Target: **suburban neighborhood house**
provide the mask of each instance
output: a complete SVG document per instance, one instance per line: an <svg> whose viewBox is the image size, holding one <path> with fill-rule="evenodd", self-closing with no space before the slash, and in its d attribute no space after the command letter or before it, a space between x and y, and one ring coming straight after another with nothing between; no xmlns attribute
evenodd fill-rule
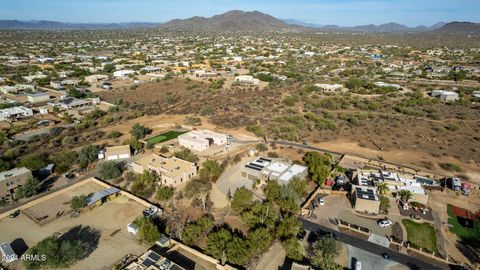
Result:
<svg viewBox="0 0 480 270"><path fill-rule="evenodd" d="M260 82L260 80L253 77L254 76L248 75L243 75L235 77L235 82L239 83L243 85L258 85Z"/></svg>
<svg viewBox="0 0 480 270"><path fill-rule="evenodd" d="M13 195L18 187L23 185L28 179L32 178L32 174L30 170L24 167L20 168L16 168L6 171L0 172L0 198L7 198L11 199Z"/></svg>
<svg viewBox="0 0 480 270"><path fill-rule="evenodd" d="M443 102L450 102L459 100L459 95L458 93L453 91L439 90L434 90L431 92L431 96L433 97L437 97Z"/></svg>
<svg viewBox="0 0 480 270"><path fill-rule="evenodd" d="M314 85L314 86L324 92L335 92L339 90L343 89L343 85L339 84L322 84L318 83Z"/></svg>
<svg viewBox="0 0 480 270"><path fill-rule="evenodd" d="M417 177L413 175L401 174L397 172L392 172L372 170L363 170L357 169L358 184L359 186L376 187L379 183L383 183L387 184L390 193L395 194L402 190L407 190L411 192L412 196L412 201L427 205L428 200L428 196L423 188L421 183L417 181Z"/></svg>
<svg viewBox="0 0 480 270"><path fill-rule="evenodd" d="M8 108L0 110L0 121L11 121L9 122L15 121L18 119L25 118L31 116L33 116L33 110L29 108L21 106L16 107Z"/></svg>
<svg viewBox="0 0 480 270"><path fill-rule="evenodd" d="M241 173L242 177L246 178L253 181L259 179L264 181L269 180L277 180L281 184L285 184L294 178L300 178L302 179L306 177L308 171L307 167L296 164L291 165L283 162L275 161L274 160L261 157L259 157L244 166Z"/></svg>
<svg viewBox="0 0 480 270"><path fill-rule="evenodd" d="M105 159L108 160L114 160L125 159L130 158L132 153L130 145L121 145L123 146L106 147L105 152Z"/></svg>
<svg viewBox="0 0 480 270"><path fill-rule="evenodd" d="M376 188L370 187L352 186L352 203L354 206L354 210L360 212L364 212L370 214L378 214L380 206L380 200Z"/></svg>
<svg viewBox="0 0 480 270"><path fill-rule="evenodd" d="M60 106L64 109L67 110L72 109L87 108L91 108L94 104L94 102L90 100L85 100L72 97L69 97L64 99L60 102Z"/></svg>
<svg viewBox="0 0 480 270"><path fill-rule="evenodd" d="M207 130L194 130L187 133L178 136L179 144L182 146L191 150L198 151L200 152L208 149L212 145L222 145L227 143L227 136L224 134L214 132Z"/></svg>
<svg viewBox="0 0 480 270"><path fill-rule="evenodd" d="M132 171L139 174L145 171L149 171L154 172L159 175L162 184L174 187L182 183L184 183L190 180L196 176L198 169L197 164L186 161L178 158L174 156L169 157L163 156L154 153L150 155L142 158L132 163Z"/></svg>
<svg viewBox="0 0 480 270"><path fill-rule="evenodd" d="M44 92L37 92L35 93L31 93L27 95L27 98L30 103L37 103L49 101L50 97L49 94L48 94Z"/></svg>

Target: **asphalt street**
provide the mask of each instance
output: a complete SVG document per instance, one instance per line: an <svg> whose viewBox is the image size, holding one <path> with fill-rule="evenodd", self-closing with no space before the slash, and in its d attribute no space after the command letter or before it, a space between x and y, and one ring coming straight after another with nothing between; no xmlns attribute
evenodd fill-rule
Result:
<svg viewBox="0 0 480 270"><path fill-rule="evenodd" d="M303 228L308 231L316 231L314 232L323 231L329 233L333 233L338 241L340 241L344 243L371 253L380 255L383 253L387 253L390 257L391 260L407 266L413 269L449 269L448 265L444 264L437 264L436 262L424 260L401 253L395 251L365 240L360 239L345 233L334 230L312 222L305 219L298 219L302 224Z"/></svg>

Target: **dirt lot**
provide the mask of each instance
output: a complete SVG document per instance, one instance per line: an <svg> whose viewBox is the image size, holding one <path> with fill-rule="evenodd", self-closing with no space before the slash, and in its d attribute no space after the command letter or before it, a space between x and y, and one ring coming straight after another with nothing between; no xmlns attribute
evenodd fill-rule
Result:
<svg viewBox="0 0 480 270"><path fill-rule="evenodd" d="M326 112L332 114L337 127L335 131L327 130L317 130L313 127L306 127L296 132L298 140L306 140L310 143L337 151L345 152L412 165L445 174L456 174L464 176L473 182L479 182L480 171L479 167L480 157L478 150L480 146L478 111L474 105L468 106L436 104L434 108L440 111L441 119L435 119L407 115L396 112L392 108L399 98L385 100L383 109L372 111L361 110L351 106L347 109L326 110L320 109L312 112L319 117ZM100 93L102 99L112 102L120 98L149 116L129 121L131 125L120 131L127 135L133 123L143 123L150 127L161 124L174 125L183 123L186 115L203 113L205 108L209 108L209 113L202 117L202 127L213 127L233 133L253 135L245 131L245 126L256 123L266 126L277 116L284 115L301 114L311 109L305 110L305 103L309 100L298 101L295 107L285 106L281 100L288 95L301 95L302 88L301 84L262 89L232 87L224 89L209 89L207 83L177 79L159 82L143 84L132 90L117 89L109 92ZM438 167L438 162L448 162L460 165L464 172L447 172ZM340 114L369 115L354 125L345 119L340 119ZM316 96L316 100L320 101L328 96ZM298 123L285 124L281 125L291 126ZM118 125L110 128L120 128Z"/></svg>
<svg viewBox="0 0 480 270"><path fill-rule="evenodd" d="M57 233L61 234L78 225L89 226L100 231L101 236L98 243L98 247L84 260L77 263L70 269L111 269L111 265L127 254L134 254L138 255L145 251L148 247L139 245L135 237L126 231L126 225L140 215L144 207L136 202L128 200L126 197L121 196L92 210L84 210L76 219L69 216L63 216L58 219L51 222L44 226L39 226L23 215L21 215L14 219L6 218L0 221L0 242L11 242L18 238L22 238L29 247L48 236ZM35 209L47 209L54 202L61 202L68 198L62 195L58 199L54 198L50 201L39 204ZM116 235L110 236L114 231L120 229ZM21 269L17 262L17 269Z"/></svg>
<svg viewBox="0 0 480 270"><path fill-rule="evenodd" d="M430 192L428 206L438 213L439 218L442 225L442 229L445 241L445 248L447 253L456 260L473 263L469 259L473 257L467 253L462 253L458 248L458 237L453 233L448 230L448 222L447 205L450 204L464 208L469 210L475 212L480 210L480 191L473 191L471 195L467 197L461 195L457 195L452 191L449 190L445 192Z"/></svg>

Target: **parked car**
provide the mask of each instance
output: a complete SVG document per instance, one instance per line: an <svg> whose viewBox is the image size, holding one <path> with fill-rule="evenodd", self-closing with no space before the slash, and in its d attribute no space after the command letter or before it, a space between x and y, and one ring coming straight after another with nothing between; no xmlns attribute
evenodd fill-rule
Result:
<svg viewBox="0 0 480 270"><path fill-rule="evenodd" d="M304 239L306 235L306 231L302 228L300 228L300 229L296 237L297 237L298 240L302 240Z"/></svg>
<svg viewBox="0 0 480 270"><path fill-rule="evenodd" d="M385 252L386 253L382 253L382 257L386 260L390 260L390 256Z"/></svg>
<svg viewBox="0 0 480 270"><path fill-rule="evenodd" d="M378 225L383 228L386 227L391 226L393 224L392 221L391 221L387 219L383 219L383 220L378 221Z"/></svg>
<svg viewBox="0 0 480 270"><path fill-rule="evenodd" d="M318 209L319 207L319 205L317 201L313 201L312 204L314 208L314 209Z"/></svg>
<svg viewBox="0 0 480 270"><path fill-rule="evenodd" d="M66 173L68 174L64 174L63 176L68 179L72 179L75 178L75 174L73 173Z"/></svg>
<svg viewBox="0 0 480 270"><path fill-rule="evenodd" d="M158 207L157 207L153 205L148 208L143 210L143 213L144 217L153 217L151 218L155 217L158 211Z"/></svg>
<svg viewBox="0 0 480 270"><path fill-rule="evenodd" d="M362 265L361 261L357 260L356 259L354 270L361 270L362 269Z"/></svg>
<svg viewBox="0 0 480 270"><path fill-rule="evenodd" d="M16 210L14 211L11 213L10 213L9 217L11 218L15 218L16 217L20 214L20 210Z"/></svg>
<svg viewBox="0 0 480 270"><path fill-rule="evenodd" d="M319 198L319 205L323 206L324 204L325 206L325 202L324 198Z"/></svg>

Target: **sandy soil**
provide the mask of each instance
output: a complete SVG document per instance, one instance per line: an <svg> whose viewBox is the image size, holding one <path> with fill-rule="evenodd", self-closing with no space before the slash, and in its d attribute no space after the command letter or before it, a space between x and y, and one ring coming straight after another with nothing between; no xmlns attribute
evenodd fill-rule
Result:
<svg viewBox="0 0 480 270"><path fill-rule="evenodd" d="M6 218L0 221L0 242L11 242L18 238L22 238L28 246L32 246L39 241L55 233L63 233L75 226L81 225L86 226L90 226L100 231L101 234L98 246L87 258L71 267L71 269L111 269L112 264L127 254L134 254L139 255L145 251L148 247L139 245L135 236L127 232L126 225L131 222L142 213L143 206L124 197L120 197L92 210L87 210L81 213L79 217L75 218L68 216L64 216L44 226L40 227L23 215L21 215L14 219ZM121 231L114 236L109 235L119 228ZM19 265L17 263L17 269L21 269Z"/></svg>
<svg viewBox="0 0 480 270"><path fill-rule="evenodd" d="M462 195L457 195L452 191L448 190L445 192L430 192L429 197L428 206L438 213L440 220L443 225L443 232L445 240L445 248L447 253L456 260L460 261L469 262L471 263L469 256L460 252L457 246L458 237L453 233L449 231L447 226L448 222L447 205L450 204L464 208L469 210L475 212L480 210L480 191L476 190L472 192L470 196L466 197Z"/></svg>

